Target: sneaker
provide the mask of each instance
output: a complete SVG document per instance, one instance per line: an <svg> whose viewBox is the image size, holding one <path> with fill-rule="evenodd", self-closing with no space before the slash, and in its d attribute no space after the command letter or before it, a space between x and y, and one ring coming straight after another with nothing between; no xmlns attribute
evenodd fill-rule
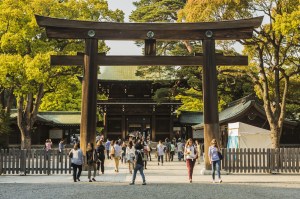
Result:
<svg viewBox="0 0 300 199"><path fill-rule="evenodd" d="M134 185L136 183L132 182L128 185Z"/></svg>
<svg viewBox="0 0 300 199"><path fill-rule="evenodd" d="M189 182L192 183L192 179L190 179Z"/></svg>
<svg viewBox="0 0 300 199"><path fill-rule="evenodd" d="M77 181L80 181L79 177L78 179L77 177Z"/></svg>
<svg viewBox="0 0 300 199"><path fill-rule="evenodd" d="M219 179L219 183L222 183L222 181L223 180Z"/></svg>
<svg viewBox="0 0 300 199"><path fill-rule="evenodd" d="M92 178L92 181L96 181L95 178Z"/></svg>
<svg viewBox="0 0 300 199"><path fill-rule="evenodd" d="M146 185L146 182L143 182L142 185Z"/></svg>
<svg viewBox="0 0 300 199"><path fill-rule="evenodd" d="M212 183L215 183L215 180L213 180Z"/></svg>
<svg viewBox="0 0 300 199"><path fill-rule="evenodd" d="M92 182L92 180L89 180L89 182Z"/></svg>

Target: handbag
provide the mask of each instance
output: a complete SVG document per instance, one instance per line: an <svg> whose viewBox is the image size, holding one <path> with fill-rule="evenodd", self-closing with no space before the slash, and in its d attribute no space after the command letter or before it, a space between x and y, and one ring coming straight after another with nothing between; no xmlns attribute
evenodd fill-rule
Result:
<svg viewBox="0 0 300 199"><path fill-rule="evenodd" d="M223 159L223 155L221 154L222 153L218 151L218 156L221 161Z"/></svg>
<svg viewBox="0 0 300 199"><path fill-rule="evenodd" d="M73 158L73 153L72 150L69 154L69 158Z"/></svg>

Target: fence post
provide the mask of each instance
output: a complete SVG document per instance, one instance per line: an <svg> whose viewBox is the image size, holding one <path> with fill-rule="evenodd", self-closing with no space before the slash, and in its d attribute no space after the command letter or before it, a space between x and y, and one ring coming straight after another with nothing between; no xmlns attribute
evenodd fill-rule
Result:
<svg viewBox="0 0 300 199"><path fill-rule="evenodd" d="M27 150L26 149L22 149L21 151L20 158L20 175L26 175L26 154Z"/></svg>
<svg viewBox="0 0 300 199"><path fill-rule="evenodd" d="M3 159L4 151L2 148L0 151L0 175L2 175L3 171Z"/></svg>

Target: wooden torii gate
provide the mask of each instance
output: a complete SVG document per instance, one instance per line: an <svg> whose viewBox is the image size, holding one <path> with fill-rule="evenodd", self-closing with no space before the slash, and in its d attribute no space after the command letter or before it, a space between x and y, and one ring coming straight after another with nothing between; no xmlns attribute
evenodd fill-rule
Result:
<svg viewBox="0 0 300 199"><path fill-rule="evenodd" d="M40 27L45 27L48 38L67 39L85 39L85 53L74 56L51 56L51 65L84 65L84 72L82 86L82 107L81 111L80 146L85 154L87 142L95 142L97 101L97 74L99 65L111 66L148 65L169 65L178 66L199 65L203 65L203 89L204 111L204 130L205 152L207 153L210 142L213 138L219 140L219 126L216 65L248 65L248 56L224 56L215 53L215 40L234 40L251 38L253 33L253 29L261 25L263 17L231 21L208 22L194 23L123 23L83 21L52 18L36 15L36 21ZM98 53L98 40L145 40L145 56L106 56ZM156 40L202 40L203 54L192 56L156 56ZM205 167L208 171L211 167L206 154Z"/></svg>

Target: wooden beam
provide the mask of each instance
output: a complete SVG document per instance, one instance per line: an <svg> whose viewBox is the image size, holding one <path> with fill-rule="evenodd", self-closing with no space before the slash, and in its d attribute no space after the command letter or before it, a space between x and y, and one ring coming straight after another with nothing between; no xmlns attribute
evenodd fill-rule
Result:
<svg viewBox="0 0 300 199"><path fill-rule="evenodd" d="M54 18L35 15L36 20L39 26L41 27L68 28L72 29L73 28L83 29L104 30L145 30L149 31L149 30L153 31L162 30L172 30L170 31L177 30L207 30L228 29L255 28L260 26L264 16L252 18L237 20L226 21L208 22L186 23L127 23L107 22L87 21L73 20Z"/></svg>
<svg viewBox="0 0 300 199"><path fill-rule="evenodd" d="M97 55L97 65L106 66L126 66L139 65L152 66L156 65L177 66L187 66L202 65L203 61L203 56L107 56ZM83 65L83 56L81 55L74 56L56 55L51 55L51 65ZM228 56L216 55L216 64L219 65L248 65L248 56Z"/></svg>
<svg viewBox="0 0 300 199"><path fill-rule="evenodd" d="M118 30L120 29L112 30L94 30L95 34L93 38L101 40L143 40L147 39L147 32L152 29L149 26L148 30ZM165 41L180 40L201 40L206 38L205 34L206 30L165 30L155 30L153 39ZM51 38L70 39L86 39L91 38L88 34L89 29L71 28L62 28L50 27L46 29L47 37ZM247 39L252 37L253 29L251 28L245 28L241 29L221 29L213 30L213 38L217 40L230 40Z"/></svg>
<svg viewBox="0 0 300 199"><path fill-rule="evenodd" d="M53 18L40 16L36 15L36 20L39 26L46 28L47 36L50 38L73 39L81 39L94 38L102 40L144 40L149 38L148 32L151 31L155 34L150 39L163 40L201 40L207 37L205 34L208 29L213 33L212 37L216 40L231 40L252 38L252 33L254 28L259 27L262 22L263 17L230 21L209 22L191 23L126 23L104 22L84 21ZM93 36L88 34L89 31L93 31Z"/></svg>

